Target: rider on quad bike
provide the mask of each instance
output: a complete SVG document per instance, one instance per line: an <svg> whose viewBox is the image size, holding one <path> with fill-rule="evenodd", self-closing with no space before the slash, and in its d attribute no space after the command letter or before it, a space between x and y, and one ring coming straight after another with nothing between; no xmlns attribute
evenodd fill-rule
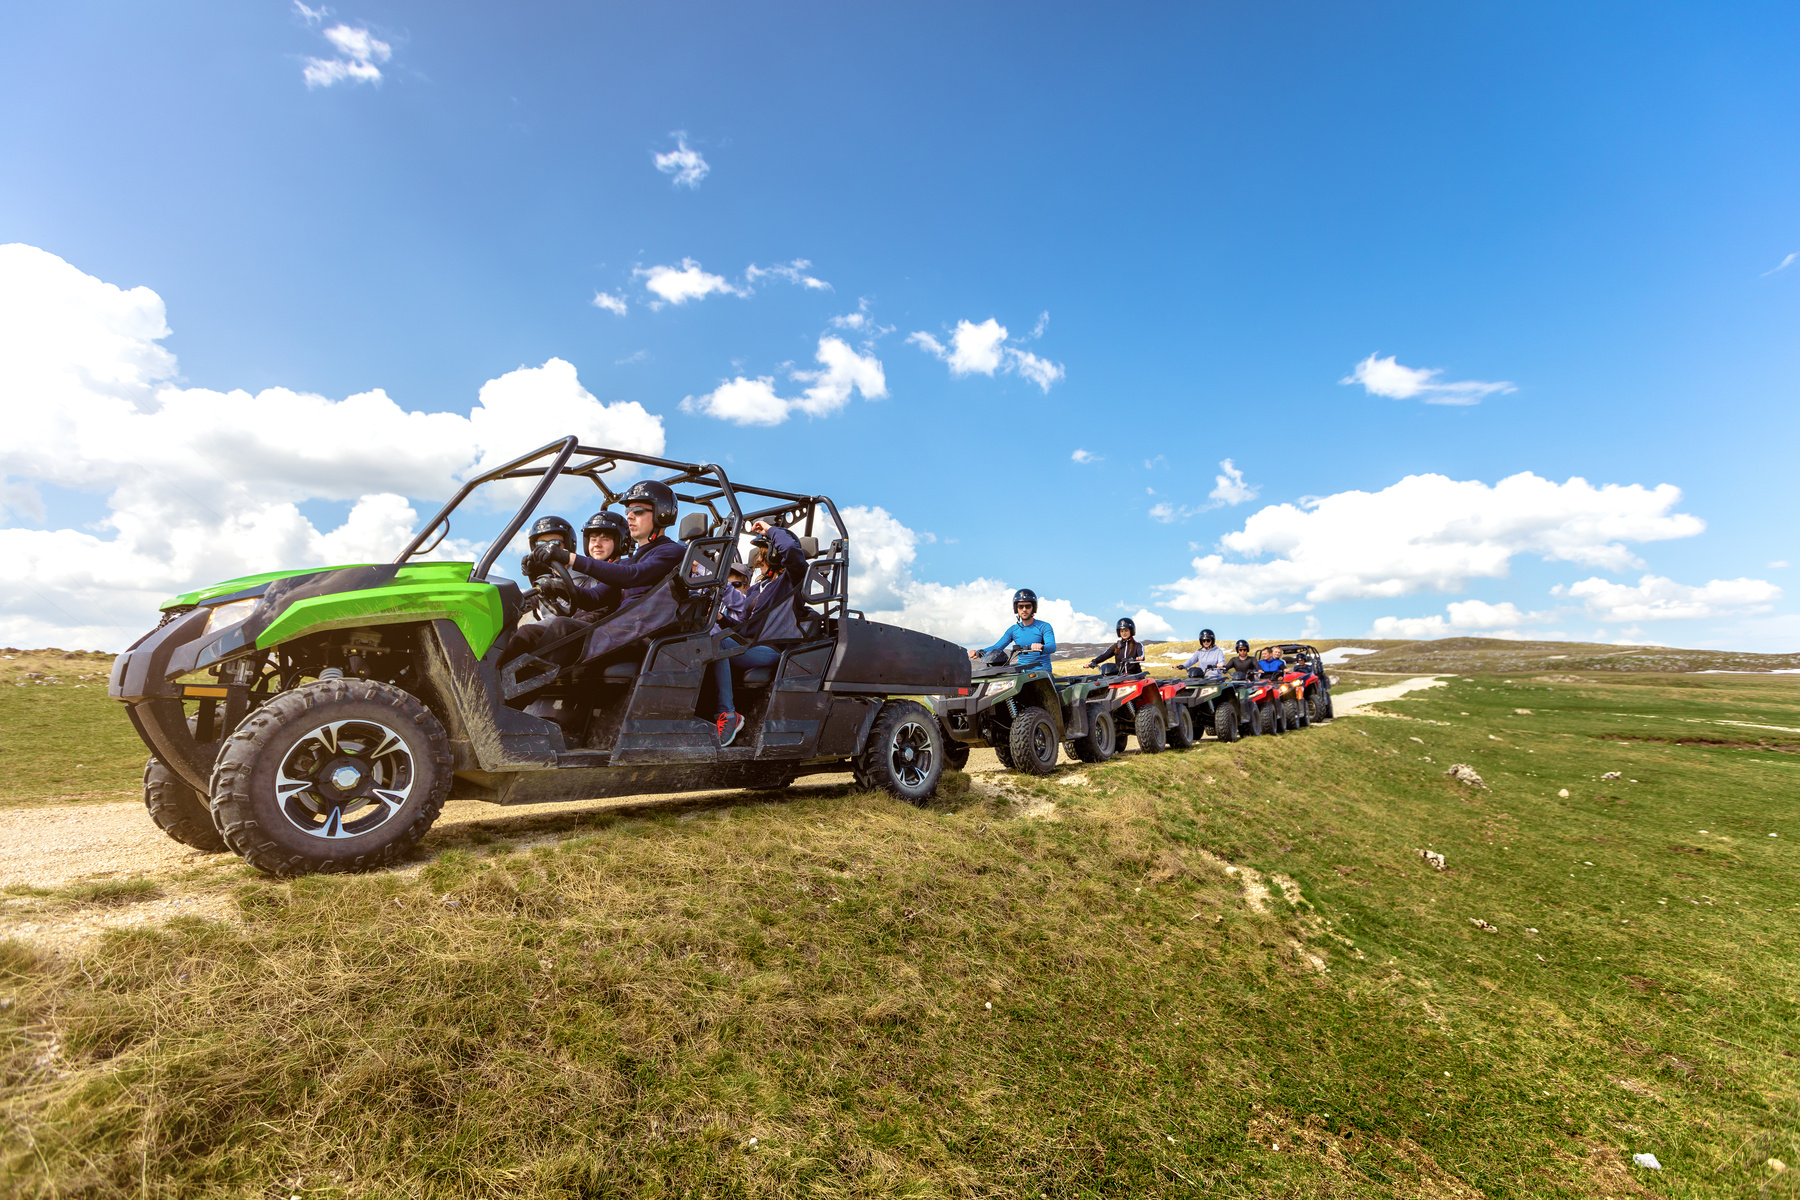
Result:
<svg viewBox="0 0 1800 1200"><path fill-rule="evenodd" d="M1122 672L1129 673L1141 671L1145 648L1137 641L1134 619L1123 616L1116 624L1115 632L1118 639L1113 645L1086 663L1091 669L1109 660L1117 661Z"/></svg>
<svg viewBox="0 0 1800 1200"><path fill-rule="evenodd" d="M1054 631L1048 623L1035 618L1039 602L1035 592L1028 588L1021 588L1014 593L1012 607L1017 619L991 646L981 650L972 650L967 653L971 660L1015 646L1021 650L1016 663L1022 668L1039 667L1049 669L1056 646Z"/></svg>

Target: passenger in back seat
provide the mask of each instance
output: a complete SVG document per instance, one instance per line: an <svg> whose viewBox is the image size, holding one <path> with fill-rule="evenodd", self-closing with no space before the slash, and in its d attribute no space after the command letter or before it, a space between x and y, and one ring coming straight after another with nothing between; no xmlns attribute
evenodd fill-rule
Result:
<svg viewBox="0 0 1800 1200"><path fill-rule="evenodd" d="M734 679L752 668L774 666L779 662L781 650L761 642L801 638L800 613L804 611L802 585L807 569L807 557L797 538L785 528L758 521L750 527L754 534L752 564L761 566L763 576L751 587L745 614L734 635L720 643L726 649L748 644L749 648L735 656L713 661L711 679L717 712L716 723L720 746L728 746L743 726L743 717L735 711Z"/></svg>

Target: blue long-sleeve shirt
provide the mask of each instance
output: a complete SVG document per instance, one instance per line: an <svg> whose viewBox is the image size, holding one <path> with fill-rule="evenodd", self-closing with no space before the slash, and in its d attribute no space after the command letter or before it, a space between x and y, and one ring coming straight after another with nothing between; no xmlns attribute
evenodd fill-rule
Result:
<svg viewBox="0 0 1800 1200"><path fill-rule="evenodd" d="M1019 666L1049 668L1052 653L1056 648L1055 636L1051 625L1041 619L1036 619L1029 626L1015 621L985 653L1016 645L1022 650L1016 661ZM1032 651L1027 648L1041 642L1043 647L1041 651Z"/></svg>

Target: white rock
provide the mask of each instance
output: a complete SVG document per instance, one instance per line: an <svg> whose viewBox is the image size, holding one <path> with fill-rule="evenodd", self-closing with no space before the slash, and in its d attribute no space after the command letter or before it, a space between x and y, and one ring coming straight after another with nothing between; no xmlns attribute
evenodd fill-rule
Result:
<svg viewBox="0 0 1800 1200"><path fill-rule="evenodd" d="M1661 1170L1661 1164L1653 1153L1637 1153L1633 1155L1633 1160L1636 1165L1648 1169Z"/></svg>

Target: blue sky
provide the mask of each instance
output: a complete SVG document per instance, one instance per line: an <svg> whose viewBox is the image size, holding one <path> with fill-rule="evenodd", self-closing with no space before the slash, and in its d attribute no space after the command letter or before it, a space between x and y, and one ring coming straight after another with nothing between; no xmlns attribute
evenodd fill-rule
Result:
<svg viewBox="0 0 1800 1200"><path fill-rule="evenodd" d="M1800 11L1786 5L1342 5L1138 7L338 4L319 14L274 3L14 7L0 55L0 242L38 248L93 282L156 293L176 363L131 402L150 414L162 388L293 392L343 399L380 388L400 411L469 414L484 383L560 358L600 407L634 402L659 421L667 454L885 511L865 541L896 553L863 580L879 608L962 640L968 607L1025 584L1108 626L1121 611L1257 634L1511 633L1791 650L1800 638L1787 493L1800 357L1800 252ZM14 556L46 564L36 587L1 597L0 638L117 639L146 600L53 566L53 546L134 536L117 514L175 504L169 478L119 487L111 459L81 471L45 465L63 432L0 436ZM213 540L236 548L221 560L121 547L145 596L178 576L294 546L251 520ZM323 537L342 524L361 493L296 481L277 496ZM47 272L13 271L12 308L35 313L93 286ZM647 286L688 261L729 289L669 304ZM811 387L825 400L774 425L740 424L744 400L801 399ZM41 364L0 377L8 406L33 403ZM692 187L655 163L684 145L707 165ZM269 463L212 464L250 499ZM355 439L355 423L335 410L300 438ZM93 338L70 336L70 378L92 376ZM373 470L367 490L430 500ZM839 374L815 361L826 337L844 346ZM944 362L951 353L959 321L972 325L966 358ZM1375 390L1342 381L1373 360ZM34 326L26 355L59 340ZM1245 488L1218 487L1228 458ZM1542 488L1496 487L1528 471ZM1402 483L1432 473L1464 487Z"/></svg>

